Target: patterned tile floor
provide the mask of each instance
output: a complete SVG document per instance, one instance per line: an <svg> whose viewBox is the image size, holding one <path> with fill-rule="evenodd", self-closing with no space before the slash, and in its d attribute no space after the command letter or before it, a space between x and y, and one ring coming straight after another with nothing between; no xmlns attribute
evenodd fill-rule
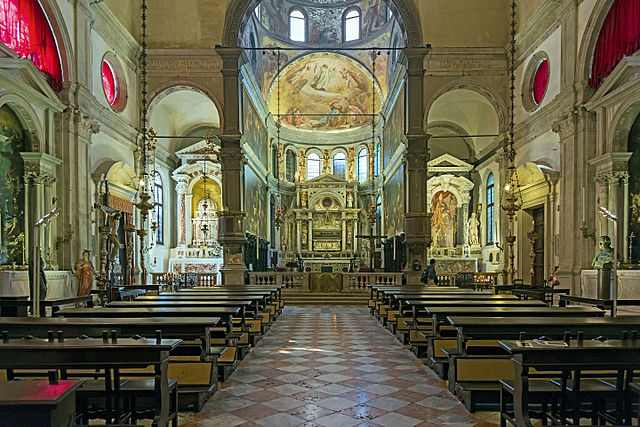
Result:
<svg viewBox="0 0 640 427"><path fill-rule="evenodd" d="M446 382L442 381L389 333L378 324L365 307L339 306L306 306L302 307L288 307L230 378L209 401L199 414L181 414L180 426L271 426L275 427L298 426L394 426L497 426L498 414L485 412L470 414L447 389Z"/></svg>

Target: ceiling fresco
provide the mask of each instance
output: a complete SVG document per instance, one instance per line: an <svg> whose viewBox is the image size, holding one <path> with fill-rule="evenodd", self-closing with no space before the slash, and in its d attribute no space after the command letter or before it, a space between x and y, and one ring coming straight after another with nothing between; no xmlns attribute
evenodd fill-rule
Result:
<svg viewBox="0 0 640 427"><path fill-rule="evenodd" d="M371 123L371 118L361 114L379 113L382 96L378 85L372 82L371 73L358 62L344 55L331 52L317 52L302 57L294 61L285 68L271 86L268 96L269 111L275 116L279 114L284 115L281 120L284 126L300 129L331 131L352 129ZM278 93L280 101L278 106Z"/></svg>

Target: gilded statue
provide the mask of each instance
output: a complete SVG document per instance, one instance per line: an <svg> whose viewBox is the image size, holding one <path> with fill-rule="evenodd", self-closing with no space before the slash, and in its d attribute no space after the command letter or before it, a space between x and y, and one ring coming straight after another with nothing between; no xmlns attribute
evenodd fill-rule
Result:
<svg viewBox="0 0 640 427"><path fill-rule="evenodd" d="M600 237L598 245L600 249L598 253L594 257L592 262L592 266L598 268L603 268L604 265L613 262L613 249L611 246L611 241L610 237L605 235Z"/></svg>
<svg viewBox="0 0 640 427"><path fill-rule="evenodd" d="M79 279L78 296L83 296L88 295L92 287L93 283L93 278L96 273L94 268L89 258L90 256L90 250L84 250L82 255L82 259L75 263L74 268L75 273Z"/></svg>

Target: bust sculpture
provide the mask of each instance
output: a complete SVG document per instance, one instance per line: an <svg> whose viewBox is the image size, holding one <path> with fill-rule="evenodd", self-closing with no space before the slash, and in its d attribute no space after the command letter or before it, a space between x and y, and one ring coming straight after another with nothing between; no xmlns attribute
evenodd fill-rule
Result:
<svg viewBox="0 0 640 427"><path fill-rule="evenodd" d="M599 246L600 250L594 257L592 262L592 266L598 268L602 268L605 264L613 262L613 249L611 246L611 240L609 236L601 236L599 239Z"/></svg>

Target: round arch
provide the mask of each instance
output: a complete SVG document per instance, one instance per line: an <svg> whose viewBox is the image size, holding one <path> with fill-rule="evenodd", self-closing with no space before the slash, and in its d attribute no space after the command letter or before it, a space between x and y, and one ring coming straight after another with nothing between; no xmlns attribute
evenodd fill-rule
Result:
<svg viewBox="0 0 640 427"><path fill-rule="evenodd" d="M150 92L148 101L149 109L149 116L151 115L155 106L163 99L172 93L183 90L189 90L201 93L210 99L216 107L220 123L219 128L224 130L224 111L221 104L216 96L207 87L195 82L186 80L172 80L156 87Z"/></svg>
<svg viewBox="0 0 640 427"><path fill-rule="evenodd" d="M603 0L596 3L592 10L581 40L577 60L577 78L585 83L584 86L589 91L596 92L589 87L588 82L591 68L592 58L600 31L605 19L615 0Z"/></svg>
<svg viewBox="0 0 640 427"><path fill-rule="evenodd" d="M76 80L75 71L75 66L71 39L66 27L64 18L56 2L52 0L38 0L48 20L57 43L63 77L63 81L70 82Z"/></svg>
<svg viewBox="0 0 640 427"><path fill-rule="evenodd" d="M620 106L612 119L607 140L611 141L611 148L606 150L613 152L624 152L628 151L628 144L629 134L632 127L637 118L640 114L640 94L636 94L628 99L622 104Z"/></svg>
<svg viewBox="0 0 640 427"><path fill-rule="evenodd" d="M44 152L47 147L42 147L41 142L46 143L43 137L44 133L41 124L35 111L29 102L19 95L12 92L5 92L0 95L0 107L7 105L15 113L28 136L29 150L34 152L39 151Z"/></svg>
<svg viewBox="0 0 640 427"><path fill-rule="evenodd" d="M407 38L407 45L410 47L419 47L423 46L422 30L419 18L419 14L412 0L384 0L395 15L399 17ZM226 12L223 34L223 47L237 47L244 22L247 10L253 10L260 2L260 0L231 0Z"/></svg>
<svg viewBox="0 0 640 427"><path fill-rule="evenodd" d="M430 98L426 104L423 121L425 128L427 127L429 112L434 103L443 95L454 90L460 89L464 89L476 92L488 100L494 108L495 112L498 116L499 132L506 132L508 125L508 118L506 102L490 88L479 82L466 79L463 80L456 80L443 86Z"/></svg>

